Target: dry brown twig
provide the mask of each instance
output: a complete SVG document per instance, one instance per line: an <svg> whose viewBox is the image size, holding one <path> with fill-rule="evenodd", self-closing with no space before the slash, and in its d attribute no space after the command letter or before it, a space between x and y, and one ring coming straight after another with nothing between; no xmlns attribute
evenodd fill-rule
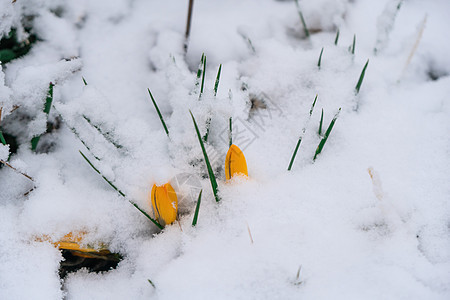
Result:
<svg viewBox="0 0 450 300"><path fill-rule="evenodd" d="M34 182L34 179L30 176L25 173L22 172L17 169L11 165L7 162L3 160L0 160L0 164L1 163L15 171L17 173L22 175L30 180Z"/></svg>

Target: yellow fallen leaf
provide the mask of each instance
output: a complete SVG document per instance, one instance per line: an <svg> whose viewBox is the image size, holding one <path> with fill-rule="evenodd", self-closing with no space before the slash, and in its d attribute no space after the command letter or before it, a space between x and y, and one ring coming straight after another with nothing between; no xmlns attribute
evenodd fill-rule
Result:
<svg viewBox="0 0 450 300"><path fill-rule="evenodd" d="M232 144L229 149L226 156L225 165L225 170L226 180L230 180L233 176L238 175L244 175L248 177L248 173L247 166L244 154L243 153L236 145Z"/></svg>
<svg viewBox="0 0 450 300"><path fill-rule="evenodd" d="M172 223L176 220L177 216L178 202L177 196L173 188L169 183L159 186L153 185L151 192L150 199L153 210L156 218L159 223L163 225L167 225Z"/></svg>

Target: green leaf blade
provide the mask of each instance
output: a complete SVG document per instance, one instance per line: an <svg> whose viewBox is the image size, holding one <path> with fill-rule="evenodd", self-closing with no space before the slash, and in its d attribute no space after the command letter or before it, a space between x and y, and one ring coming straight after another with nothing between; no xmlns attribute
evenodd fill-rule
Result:
<svg viewBox="0 0 450 300"><path fill-rule="evenodd" d="M200 192L198 196L196 207L193 220L192 225L192 226L196 226L198 218L199 211L200 207L202 194L202 190L200 190Z"/></svg>
<svg viewBox="0 0 450 300"><path fill-rule="evenodd" d="M330 123L325 133L316 150L313 160L314 162L317 157L322 151L325 144L331 132L338 117L341 110L341 108L340 107L338 111Z"/></svg>
<svg viewBox="0 0 450 300"><path fill-rule="evenodd" d="M156 110L161 122L166 133L169 138L169 131L167 127L163 117L155 100L149 88L148 87L148 91L151 98L153 104Z"/></svg>
<svg viewBox="0 0 450 300"><path fill-rule="evenodd" d="M364 79L366 70L369 62L369 58L363 68L358 81L356 86L355 87L355 94L357 95L359 93L362 83Z"/></svg>
<svg viewBox="0 0 450 300"><path fill-rule="evenodd" d="M202 138L195 119L191 111L189 111L191 115L194 125L199 142L202 150L206 166L207 166L208 173L211 184L211 185L216 202L220 202L220 198L218 195L218 185L208 157Z"/></svg>

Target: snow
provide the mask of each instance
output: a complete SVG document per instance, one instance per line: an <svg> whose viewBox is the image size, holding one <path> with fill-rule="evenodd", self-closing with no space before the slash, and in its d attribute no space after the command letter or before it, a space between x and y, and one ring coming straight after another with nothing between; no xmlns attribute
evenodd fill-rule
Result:
<svg viewBox="0 0 450 300"><path fill-rule="evenodd" d="M34 15L33 30L40 38L28 54L0 67L1 130L17 137L19 148L8 163L34 179L34 182L4 165L0 170L0 299L292 299L448 299L450 295L450 146L448 136L450 128L450 44L445 38L450 22L446 15L450 8L448 0L404 1L397 12L398 0L368 1L300 0L301 9L312 36L306 40L294 1L268 0L195 0L188 53L182 53L188 1L101 0L95 1L64 1L0 0L0 36L8 33L11 27L20 28L23 15ZM49 243L38 241L44 234L56 242L68 232L86 231L86 244L102 242L124 257L116 269L97 274L82 269L61 280L57 272L63 255ZM179 221L160 231L113 189L85 162L79 150L131 200L151 214L148 196L152 186L172 182L181 200ZM228 119L233 116L233 141L244 151L250 176L225 182L224 163L228 145ZM189 110L191 110L203 134L208 116L212 119L207 150L218 180L221 202L215 201ZM48 119L59 128L41 137L37 152L30 151L30 137L44 133L46 117L42 110L50 81L55 83L53 105ZM317 133L322 108L324 112L324 131L340 107L341 113L321 154L312 161L320 138ZM207 56L205 91L200 100L194 84L202 52ZM146 89L150 88L169 128L170 138L165 133ZM191 227L199 187L204 190L197 226ZM291 171L286 170L303 127L306 131ZM359 95L354 89L366 60L370 60ZM212 92L219 64L223 65L217 97ZM83 118L107 132L107 137L122 146L119 150ZM12 147L0 145L0 159L7 160ZM309 110L316 94L316 106L309 122ZM355 55L348 51L356 34ZM340 32L338 45L333 45L338 27ZM408 64L408 58L416 42L418 46ZM321 69L316 66L323 46ZM424 17L423 35L418 39ZM259 103L253 109L250 98ZM189 180L187 186L175 182Z"/></svg>

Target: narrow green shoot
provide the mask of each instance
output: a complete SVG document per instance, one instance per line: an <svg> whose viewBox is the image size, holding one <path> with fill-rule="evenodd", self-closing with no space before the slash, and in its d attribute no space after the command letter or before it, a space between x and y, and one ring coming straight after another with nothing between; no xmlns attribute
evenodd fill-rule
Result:
<svg viewBox="0 0 450 300"><path fill-rule="evenodd" d="M196 226L198 218L199 211L200 207L202 194L202 190L201 190L198 196L198 198L195 211L193 220L192 225L192 226Z"/></svg>
<svg viewBox="0 0 450 300"><path fill-rule="evenodd" d="M232 117L230 117L229 120L229 147L231 147L232 143Z"/></svg>
<svg viewBox="0 0 450 300"><path fill-rule="evenodd" d="M321 117L319 125L318 134L320 136L322 135L322 131L323 121L324 111L322 107Z"/></svg>
<svg viewBox="0 0 450 300"><path fill-rule="evenodd" d="M200 91L199 98L200 98L204 90L204 85L206 69L206 55L204 55L203 58L203 64L202 77Z"/></svg>
<svg viewBox="0 0 450 300"><path fill-rule="evenodd" d="M306 37L309 38L310 36L310 34L305 21L300 7L299 2L298 0L295 0L295 2L300 19L303 26L304 32Z"/></svg>
<svg viewBox="0 0 450 300"><path fill-rule="evenodd" d="M309 112L309 116L305 125L305 127L303 127L302 132L298 140L292 156L287 170L290 171L292 167L297 154L299 148L301 144L302 139L306 131L306 128L310 120L316 103L318 96L317 94L316 96L311 107Z"/></svg>
<svg viewBox="0 0 450 300"><path fill-rule="evenodd" d="M3 135L1 129L0 132L0 140L3 145L6 145L6 141Z"/></svg>
<svg viewBox="0 0 450 300"><path fill-rule="evenodd" d="M151 217L135 203L132 201L127 199L127 196L120 190L109 180L100 172L84 154L80 151L79 151L82 156L91 167L115 190L119 193L118 194L127 200L136 208L143 214L153 223L160 229L163 229L163 226L156 221L156 220Z"/></svg>
<svg viewBox="0 0 450 300"><path fill-rule="evenodd" d="M321 67L321 61L324 48L325 47L322 47L319 57L318 61L318 65L317 63L319 70Z"/></svg>
<svg viewBox="0 0 450 300"><path fill-rule="evenodd" d="M53 88L54 84L50 82L46 99L43 112L47 115L47 119L50 111L51 106L53 98ZM40 135L32 138L31 143L31 150L34 151L36 150L41 135Z"/></svg>
<svg viewBox="0 0 450 300"><path fill-rule="evenodd" d="M251 40L245 33L241 32L239 32L240 35L246 43L248 48L250 49L253 54L256 53L256 50Z"/></svg>
<svg viewBox="0 0 450 300"><path fill-rule="evenodd" d="M356 34L354 34L353 41L352 45L351 50L352 55L356 54L355 53L356 37Z"/></svg>
<svg viewBox="0 0 450 300"><path fill-rule="evenodd" d="M220 78L222 65L223 64L220 64L219 67L214 87L214 96L218 95L217 94Z"/></svg>
<svg viewBox="0 0 450 300"><path fill-rule="evenodd" d="M207 166L208 173L211 184L211 185L216 202L217 202L221 201L218 195L218 185L213 171L210 163L208 157L202 138L195 119L191 111L189 111L191 115L195 128L196 132L203 154L206 166Z"/></svg>
<svg viewBox="0 0 450 300"><path fill-rule="evenodd" d="M203 60L205 55L203 52L201 58L198 68L197 73L197 80L196 85L198 86L199 84L202 72L202 70Z"/></svg>
<svg viewBox="0 0 450 300"><path fill-rule="evenodd" d="M294 151L292 156L287 170L290 171L294 162L296 156L302 140L303 136L304 135L300 136L297 143Z"/></svg>
<svg viewBox="0 0 450 300"><path fill-rule="evenodd" d="M337 46L339 38L340 31L339 30L338 28L335 39L334 44Z"/></svg>
<svg viewBox="0 0 450 300"><path fill-rule="evenodd" d="M6 141L3 135L1 129L0 132L0 140L3 145L6 145ZM3 108L1 106L0 109L0 121L1 123L2 113Z"/></svg>
<svg viewBox="0 0 450 300"><path fill-rule="evenodd" d="M330 123L325 133L316 150L313 160L314 161L321 152L329 136L338 117L341 110L341 108L340 107L338 111Z"/></svg>
<svg viewBox="0 0 450 300"><path fill-rule="evenodd" d="M358 81L355 87L355 94L357 95L359 92L364 78L365 74L369 61L369 59L368 59L364 67L363 68Z"/></svg>
<svg viewBox="0 0 450 300"><path fill-rule="evenodd" d="M154 283L149 279L147 279L149 283L152 287L156 289L156 287Z"/></svg>
<svg viewBox="0 0 450 300"><path fill-rule="evenodd" d="M203 139L205 143L208 142L209 133L210 131L211 117L208 117L206 121L205 128L206 126L206 131L204 137L203 135Z"/></svg>
<svg viewBox="0 0 450 300"><path fill-rule="evenodd" d="M82 77L82 80L85 86L89 85L88 84L84 77Z"/></svg>
<svg viewBox="0 0 450 300"><path fill-rule="evenodd" d="M100 175L101 175L104 180L114 189L122 196L125 197L125 194L121 191L109 180L97 169L83 153L79 149L79 152L82 156L93 169Z"/></svg>
<svg viewBox="0 0 450 300"><path fill-rule="evenodd" d="M316 103L318 96L318 94L316 94L315 98L309 112L309 116L311 117Z"/></svg>
<svg viewBox="0 0 450 300"><path fill-rule="evenodd" d="M88 123L90 125L94 128L109 142L118 149L122 149L123 147L123 146L114 141L109 135L108 133L103 132L103 130L98 126L94 124L93 123L89 118L84 115L83 116L83 117Z"/></svg>
<svg viewBox="0 0 450 300"><path fill-rule="evenodd" d="M79 140L86 148L96 160L100 161L100 158L99 158L93 154L92 150L90 148L87 144L81 137L74 127L69 126L69 125L65 120L61 113L57 110L55 106L53 104L54 109L56 112L66 125L71 131Z"/></svg>
<svg viewBox="0 0 450 300"><path fill-rule="evenodd" d="M149 88L148 87L148 91L154 106L160 119L166 133L169 138L169 132L165 122L156 102Z"/></svg>

